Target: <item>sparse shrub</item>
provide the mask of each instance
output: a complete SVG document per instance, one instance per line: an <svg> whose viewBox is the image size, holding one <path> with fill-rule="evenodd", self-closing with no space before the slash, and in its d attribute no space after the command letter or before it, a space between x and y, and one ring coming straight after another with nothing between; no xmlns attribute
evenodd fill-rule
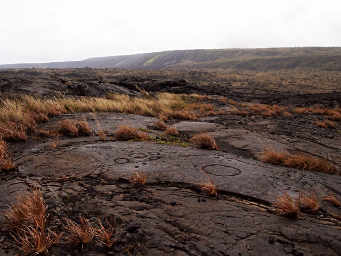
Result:
<svg viewBox="0 0 341 256"><path fill-rule="evenodd" d="M165 135L170 136L168 135L173 136L178 136L179 134L179 133L175 127L170 127L166 129L164 133Z"/></svg>
<svg viewBox="0 0 341 256"><path fill-rule="evenodd" d="M200 186L201 190L207 193L211 196L218 196L217 190L215 185L210 181L210 182L205 183Z"/></svg>
<svg viewBox="0 0 341 256"><path fill-rule="evenodd" d="M140 131L135 128L127 126L121 126L116 129L114 133L116 139L125 141L126 140L131 140L135 139L140 140L148 140L149 138L148 134L147 134L144 132Z"/></svg>
<svg viewBox="0 0 341 256"><path fill-rule="evenodd" d="M315 193L311 193L307 194L307 193L300 192L299 195L298 201L301 211L306 212L313 213L317 212L320 208L320 204L316 194Z"/></svg>
<svg viewBox="0 0 341 256"><path fill-rule="evenodd" d="M278 197L274 205L276 208L277 213L283 216L290 218L297 218L299 214L299 207L298 202L286 193L283 195Z"/></svg>
<svg viewBox="0 0 341 256"><path fill-rule="evenodd" d="M130 182L134 184L141 185L145 185L146 181L147 181L147 177L144 173L140 172L135 172L130 178Z"/></svg>
<svg viewBox="0 0 341 256"><path fill-rule="evenodd" d="M160 120L156 122L155 121L154 126L156 129L164 131L165 130L169 127L167 125L164 121Z"/></svg>
<svg viewBox="0 0 341 256"><path fill-rule="evenodd" d="M194 136L193 136L190 141L194 144L198 146L199 148L215 150L218 150L218 146L217 145L214 138L207 134L198 134Z"/></svg>

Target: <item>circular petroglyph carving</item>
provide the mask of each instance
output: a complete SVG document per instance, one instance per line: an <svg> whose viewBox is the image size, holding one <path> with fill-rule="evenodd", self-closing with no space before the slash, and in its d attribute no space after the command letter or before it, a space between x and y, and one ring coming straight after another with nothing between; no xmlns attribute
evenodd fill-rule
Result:
<svg viewBox="0 0 341 256"><path fill-rule="evenodd" d="M158 160L162 157L161 156L153 155L155 156L151 156L146 160L150 161L153 161Z"/></svg>
<svg viewBox="0 0 341 256"><path fill-rule="evenodd" d="M142 159L148 157L148 155L144 153L140 152L136 152L138 153L133 153L129 155L129 157L137 159Z"/></svg>
<svg viewBox="0 0 341 256"><path fill-rule="evenodd" d="M240 174L241 174L241 170L240 170L237 168L225 165L217 164L210 164L212 165L207 165L202 168L206 173L217 176L236 176Z"/></svg>
<svg viewBox="0 0 341 256"><path fill-rule="evenodd" d="M116 162L114 163L121 164L125 164L130 162L131 161L127 158L118 158L114 160Z"/></svg>

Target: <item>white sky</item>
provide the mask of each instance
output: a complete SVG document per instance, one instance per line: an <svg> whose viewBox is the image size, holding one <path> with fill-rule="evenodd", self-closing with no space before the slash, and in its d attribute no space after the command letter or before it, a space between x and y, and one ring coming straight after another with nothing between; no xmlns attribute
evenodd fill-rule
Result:
<svg viewBox="0 0 341 256"><path fill-rule="evenodd" d="M23 62L40 62L84 59L88 57L107 56L179 49L227 48L283 47L302 46L341 46L341 0L229 0L168 0L34 0L1 0L0 23L0 64Z"/></svg>

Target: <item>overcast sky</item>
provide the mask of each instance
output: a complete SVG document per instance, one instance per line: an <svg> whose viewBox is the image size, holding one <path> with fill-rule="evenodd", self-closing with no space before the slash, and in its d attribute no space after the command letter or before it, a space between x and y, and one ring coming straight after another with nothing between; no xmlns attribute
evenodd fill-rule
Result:
<svg viewBox="0 0 341 256"><path fill-rule="evenodd" d="M168 1L160 0L34 0L1 0L0 25L0 64L24 62L41 62L84 59L90 57L107 56L180 49L282 47L305 46L341 46L341 0L286 0L282 1L270 0L239 0L235 1L221 0L172 0Z"/></svg>

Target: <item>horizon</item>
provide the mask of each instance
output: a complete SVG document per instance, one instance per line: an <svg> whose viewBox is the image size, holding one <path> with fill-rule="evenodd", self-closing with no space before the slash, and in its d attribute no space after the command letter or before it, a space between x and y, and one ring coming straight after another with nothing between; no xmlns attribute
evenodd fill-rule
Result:
<svg viewBox="0 0 341 256"><path fill-rule="evenodd" d="M114 55L96 56L85 57L80 59L74 60L76 59L66 60L61 60L42 62L27 62L5 63L0 63L0 66L14 65L37 64L60 63L67 62L79 62L91 59L102 58L106 58L124 56L129 56L138 55L149 54L166 52L183 51L195 51L200 50L204 51L209 50L252 50L273 49L285 49L306 48L341 48L341 46L294 46L292 47L261 47L253 48L255 47L245 48L226 48L196 49L181 49L169 50L150 52L133 53L129 54Z"/></svg>

